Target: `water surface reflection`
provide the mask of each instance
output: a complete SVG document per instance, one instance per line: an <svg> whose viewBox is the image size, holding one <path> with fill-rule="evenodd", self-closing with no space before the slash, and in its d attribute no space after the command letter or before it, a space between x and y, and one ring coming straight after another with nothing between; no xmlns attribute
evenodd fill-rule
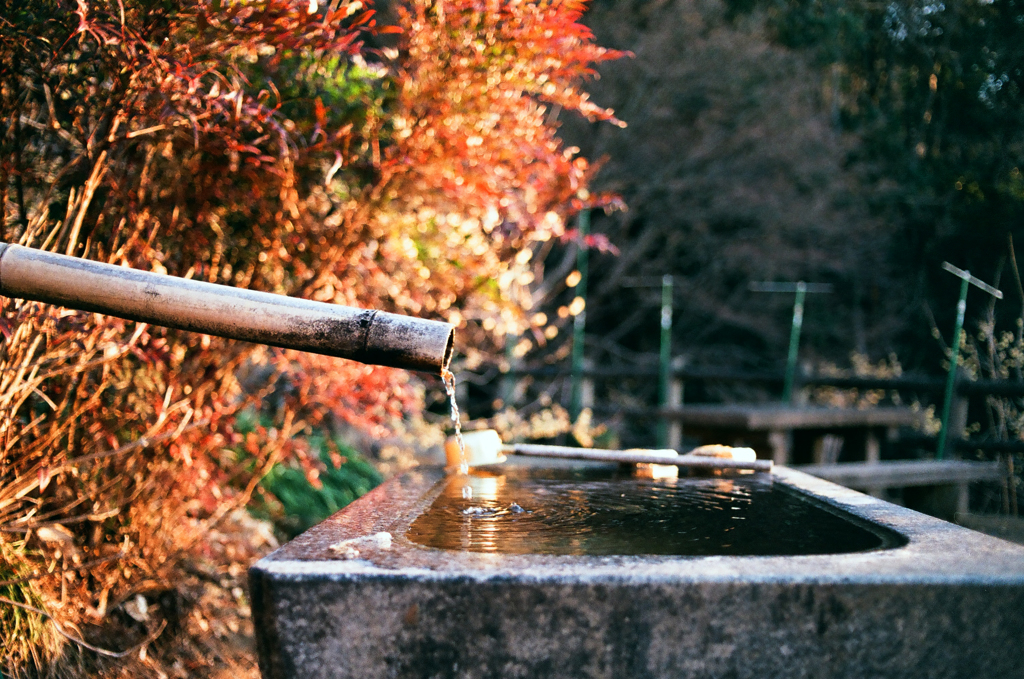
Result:
<svg viewBox="0 0 1024 679"><path fill-rule="evenodd" d="M763 556L844 553L887 547L895 540L884 531L847 519L820 506L764 474L717 478L642 479L603 469L558 469L510 468L497 471L485 470L449 477L436 501L410 525L407 536L412 542L440 549L512 554L595 555Z"/></svg>

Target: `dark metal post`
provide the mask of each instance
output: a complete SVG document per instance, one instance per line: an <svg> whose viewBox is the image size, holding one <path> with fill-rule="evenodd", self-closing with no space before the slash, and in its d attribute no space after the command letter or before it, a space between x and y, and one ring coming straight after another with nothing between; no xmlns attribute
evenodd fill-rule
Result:
<svg viewBox="0 0 1024 679"><path fill-rule="evenodd" d="M584 210L579 213L578 220L578 234L577 269L580 273L581 278L576 287L576 296L582 299L584 304L583 309L574 317L573 330L571 393L571 414L574 419L578 417L582 409L582 375L584 368L584 355L588 269L588 252L585 242L585 237L589 234L590 220L589 210Z"/></svg>
<svg viewBox="0 0 1024 679"><path fill-rule="evenodd" d="M686 361L685 357L679 356L672 359L672 377L669 387L668 408L676 412L683 407L684 381L679 373L685 365ZM673 418L669 424L668 431L667 448L681 450L683 442L683 424L681 419Z"/></svg>
<svg viewBox="0 0 1024 679"><path fill-rule="evenodd" d="M807 287L805 282L801 281L796 284L796 290L790 339L789 344L784 386L782 398L783 402L790 403L792 400L792 396L797 364L800 334L801 334L804 311L804 303Z"/></svg>
<svg viewBox="0 0 1024 679"><path fill-rule="evenodd" d="M988 285L971 275L969 271L961 270L945 261L942 268L962 279L951 351L949 372L947 377L938 446L936 453L937 459L943 459L949 440L950 416L955 387L959 354L959 349L965 317L966 303L969 285L973 284L998 299L1002 299L1002 292Z"/></svg>
<svg viewBox="0 0 1024 679"><path fill-rule="evenodd" d="M661 329L659 363L659 407L664 408L668 406L672 366L671 348L672 340L673 292L673 277L669 274L662 276L662 292L660 325ZM658 445L662 447L668 447L669 431L669 424L663 416L658 422Z"/></svg>
<svg viewBox="0 0 1024 679"><path fill-rule="evenodd" d="M830 284L816 284L799 281L795 283L783 283L763 282L751 283L748 289L758 292L796 292L795 297L791 330L788 352L784 386L782 397L783 402L787 403L791 402L795 381L800 337L804 313L805 294L810 293L830 293L834 290Z"/></svg>
<svg viewBox="0 0 1024 679"><path fill-rule="evenodd" d="M505 334L505 362L501 367L504 374L500 380L499 391L499 398L501 399L503 407L508 408L514 406L514 398L516 387L516 382L518 378L516 374L516 365L515 348L518 340L518 336L512 333Z"/></svg>

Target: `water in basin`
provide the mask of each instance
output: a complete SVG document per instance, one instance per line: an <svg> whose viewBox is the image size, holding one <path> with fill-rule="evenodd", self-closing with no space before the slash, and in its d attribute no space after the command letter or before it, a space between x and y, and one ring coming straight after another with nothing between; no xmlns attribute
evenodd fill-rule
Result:
<svg viewBox="0 0 1024 679"><path fill-rule="evenodd" d="M733 556L779 556L846 553L900 546L904 541L897 533L844 513L773 480L770 473L708 478L642 479L607 468L562 469L509 467L498 470L476 470L447 478L432 505L411 523L407 536L412 542L433 548L501 554Z"/></svg>

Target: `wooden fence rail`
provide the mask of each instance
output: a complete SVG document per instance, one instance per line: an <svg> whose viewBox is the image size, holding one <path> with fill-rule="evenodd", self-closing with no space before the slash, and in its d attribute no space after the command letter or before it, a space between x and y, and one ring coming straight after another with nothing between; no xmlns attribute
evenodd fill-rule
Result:
<svg viewBox="0 0 1024 679"><path fill-rule="evenodd" d="M837 452L827 461L824 440L838 436L830 434L815 443L814 459L825 463L802 466L807 472L880 496L886 489L916 485L953 484L957 490L956 512L965 513L969 508L969 484L979 481L1002 481L1004 511L1017 515L1017 502L1013 456L1024 452L1024 441L977 437L970 439L954 436L945 439L945 452L961 452L966 460L880 460L878 427L871 429L870 422L862 422L865 429L863 462L836 462ZM683 383L689 380L749 383L779 388L786 378L782 371L754 371L676 366L668 374L671 381L667 401L655 407L613 405L594 401L594 383L607 380L664 380L664 373L656 365L624 368L588 366L576 372L575 377L581 380L585 403L597 415L624 415L634 419L659 422L659 444L681 450L683 419L699 417L701 408L710 409L706 404L683 405ZM797 376L796 385L925 394L941 402L946 384L946 379L922 375L888 377L804 375ZM1024 398L1024 380L970 380L961 378L955 382L949 431L963 433L968 421L970 399L982 397ZM499 373L504 383L502 393L511 394L517 378L529 377L552 381L573 379L573 372L563 367L513 368ZM888 423L884 437L890 442L899 441L901 447L936 450L937 437L907 431L908 422ZM793 443L793 432L771 432L768 438L776 462L786 462ZM978 451L999 457L998 461L984 462L969 460ZM901 410L911 414L909 407L881 408L879 412ZM917 423L923 418L920 412L915 412ZM840 423L831 422L840 434ZM728 410L730 406L717 406L718 410Z"/></svg>
<svg viewBox="0 0 1024 679"><path fill-rule="evenodd" d="M598 414L622 413L641 418L670 422L669 445L679 444L680 429L674 423L678 409L685 408L680 399L682 383L689 380L751 383L775 386L782 385L785 377L782 371L749 371L690 367L674 368L669 374L676 387L670 391L678 396L665 407L612 407L594 403L586 403ZM944 378L921 375L906 375L888 378L864 376L833 376L804 374L797 377L797 385L852 389L914 392L941 395L945 386ZM1024 380L977 380L959 379L955 386L956 401L953 407L952 431L961 431L966 426L968 401L973 397L988 396L1024 398ZM632 367L587 367L577 374L591 386L584 393L593 394L593 382L622 379L656 379L660 374L657 365ZM955 450L1010 454L1024 452L1024 441L953 438L946 444ZM501 374L506 379L529 377L554 380L572 378L569 368L557 367L524 368L515 367ZM923 447L934 446L935 437L912 434L901 439L906 443Z"/></svg>
<svg viewBox="0 0 1024 679"><path fill-rule="evenodd" d="M798 376L798 384L805 386L830 386L839 388L913 391L941 393L945 384L944 378L924 376L903 376L892 378L866 377L848 377L817 375ZM723 369L686 368L672 370L671 375L674 379L691 380L728 381L755 383L781 384L785 381L783 372L765 371L742 371ZM990 395L1009 397L1024 397L1024 381L1010 380L977 380L959 379L956 388L957 393L967 396ZM659 368L652 366L631 368L587 368L580 373L583 378L599 380L606 379L649 378L659 376ZM568 369L545 367L541 368L517 368L502 374L512 377L570 378L572 374Z"/></svg>

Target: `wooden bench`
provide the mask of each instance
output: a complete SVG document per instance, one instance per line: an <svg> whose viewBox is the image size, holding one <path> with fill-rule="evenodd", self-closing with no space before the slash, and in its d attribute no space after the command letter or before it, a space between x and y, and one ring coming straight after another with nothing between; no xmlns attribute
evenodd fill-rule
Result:
<svg viewBox="0 0 1024 679"><path fill-rule="evenodd" d="M768 448L758 453L769 452L776 465L792 463L793 430L807 430L821 437L831 435L856 434L864 441L863 459L868 462L878 461L880 456L880 436L895 437L898 428L920 425L924 414L906 407L883 407L859 409L797 407L780 405L693 405L659 410L659 416L682 423L688 435L696 435L702 442L749 445L755 448ZM827 461L815 450L816 461Z"/></svg>
<svg viewBox="0 0 1024 679"><path fill-rule="evenodd" d="M969 483L980 481L999 481L1005 479L1005 470L999 462L977 462L957 460L900 460L895 461L809 465L800 465L793 468L818 477L853 489L865 491L873 495L880 495L884 489L916 486L953 485L957 487L957 513L968 512Z"/></svg>

